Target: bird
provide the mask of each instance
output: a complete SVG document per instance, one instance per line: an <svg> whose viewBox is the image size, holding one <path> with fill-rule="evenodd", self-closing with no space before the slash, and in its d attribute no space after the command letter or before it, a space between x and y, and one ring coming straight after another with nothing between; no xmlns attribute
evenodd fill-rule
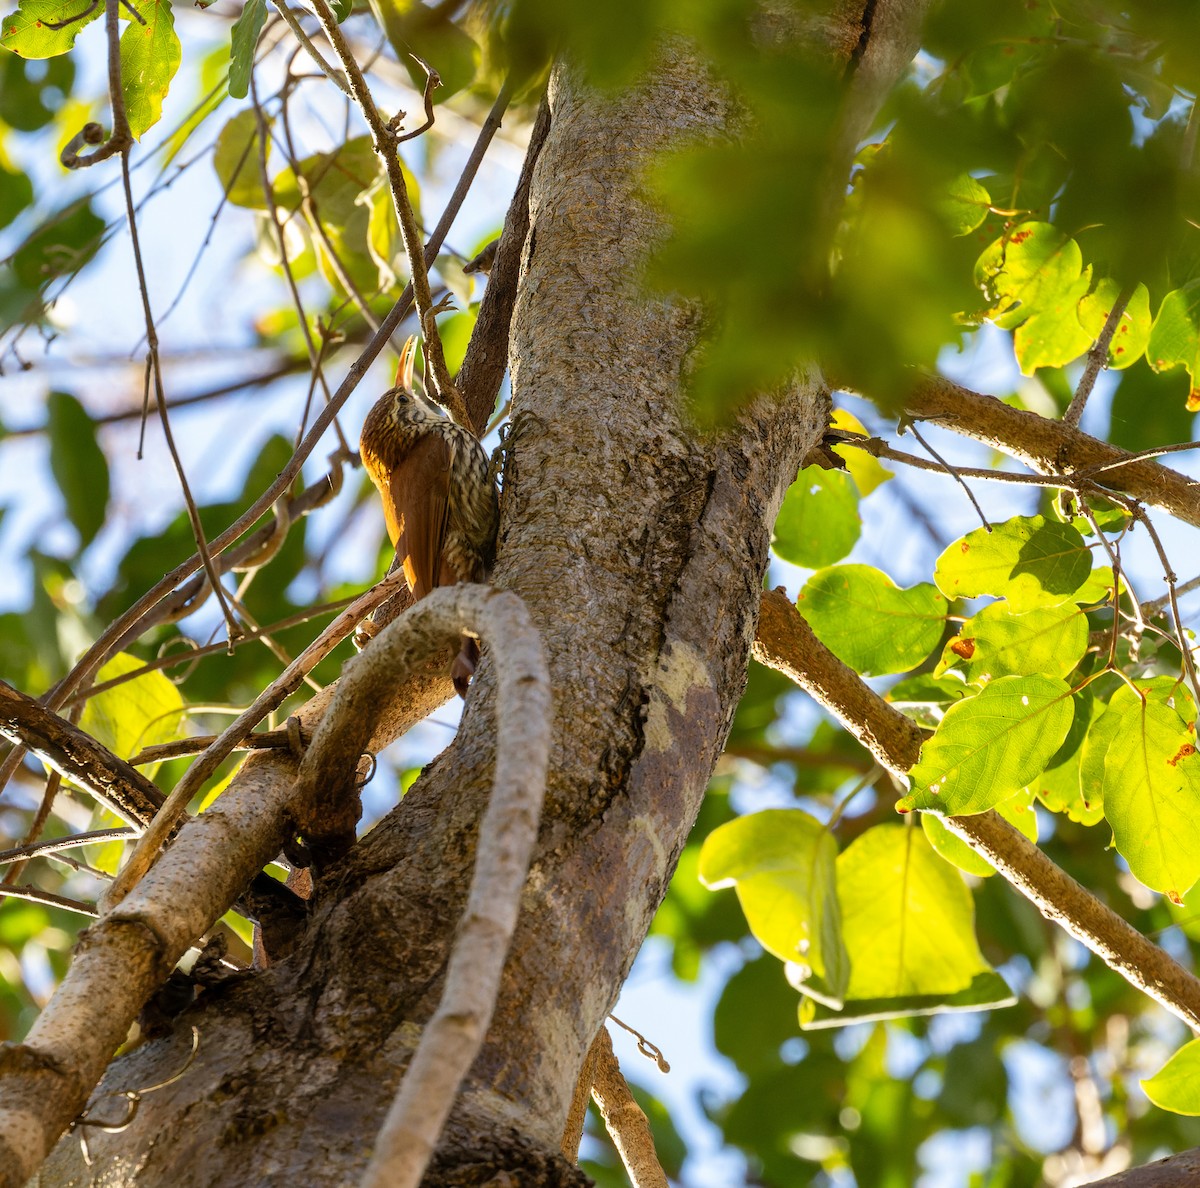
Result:
<svg viewBox="0 0 1200 1188"><path fill-rule="evenodd" d="M365 417L360 437L360 453L365 469L380 494L388 532L415 602L435 588L463 582L487 582L494 562L499 519L498 495L488 458L479 440L470 430L443 416L435 405L412 388L416 337L409 337L402 352L396 385L382 394ZM450 672L457 692L464 698L479 656L478 642L466 635Z"/></svg>

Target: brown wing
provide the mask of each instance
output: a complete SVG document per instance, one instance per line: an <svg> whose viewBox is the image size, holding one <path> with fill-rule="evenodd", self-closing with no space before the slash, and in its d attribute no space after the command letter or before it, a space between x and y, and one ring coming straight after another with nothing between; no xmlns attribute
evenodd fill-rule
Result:
<svg viewBox="0 0 1200 1188"><path fill-rule="evenodd" d="M384 503L388 529L403 564L407 580L416 601L440 583L440 562L448 515L449 449L441 434L431 432L422 435L401 464L392 470Z"/></svg>

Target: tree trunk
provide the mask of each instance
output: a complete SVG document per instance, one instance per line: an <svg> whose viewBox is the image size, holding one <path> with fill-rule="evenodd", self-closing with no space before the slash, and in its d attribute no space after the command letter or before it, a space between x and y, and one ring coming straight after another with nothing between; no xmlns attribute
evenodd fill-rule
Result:
<svg viewBox="0 0 1200 1188"><path fill-rule="evenodd" d="M426 1181L438 1184L577 1184L587 1180L557 1153L578 1070L638 951L696 815L741 692L759 604L772 522L783 493L827 422L827 400L816 383L800 383L780 402L759 400L726 432L704 435L688 424L683 378L703 320L694 304L644 296L641 265L665 233L663 217L644 193L641 168L692 135L730 134L734 105L682 47L671 45L642 85L613 97L601 97L569 69L558 69L551 87L552 126L537 168L512 344L513 407L496 583L521 595L544 636L555 697L554 748L540 839L494 1020ZM435 761L399 805L318 883L308 928L294 952L265 971L204 992L167 1037L147 1043L111 1066L100 1093L138 1090L167 1080L185 1064L191 1024L199 1029L198 1057L176 1081L146 1096L120 1134L87 1129L94 1178L112 1184L352 1184L366 1163L377 1128L426 1019L433 1013L469 883L476 835L493 768L493 689L486 654L455 744ZM77 1136L62 1139L39 1180L48 1186L86 1177Z"/></svg>

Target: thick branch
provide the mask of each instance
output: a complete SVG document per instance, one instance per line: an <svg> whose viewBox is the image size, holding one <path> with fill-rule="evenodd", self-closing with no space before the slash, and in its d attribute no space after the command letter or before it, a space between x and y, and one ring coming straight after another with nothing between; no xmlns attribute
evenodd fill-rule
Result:
<svg viewBox="0 0 1200 1188"><path fill-rule="evenodd" d="M315 769L321 769L319 744L340 739L360 697L379 702L413 642L418 622L427 623L432 646L457 639L465 626L489 642L496 683L496 755L494 784L481 825L470 895L450 957L443 996L421 1039L379 1133L376 1148L361 1183L366 1188L415 1188L425 1171L460 1086L480 1048L494 1012L501 975L513 934L538 830L550 748L551 704L549 673L540 637L518 595L486 587L460 585L423 600L406 615L403 628L389 624L348 675L309 753Z"/></svg>
<svg viewBox="0 0 1200 1188"><path fill-rule="evenodd" d="M993 811L974 816L944 817L944 824L990 862L1049 919L1058 924L1133 985L1193 1028L1200 1032L1200 981L1054 864L1045 854ZM891 771L902 776L916 762L924 736L922 729L878 695L821 643L788 598L777 590L764 594L754 653L757 660L789 676L830 712Z"/></svg>
<svg viewBox="0 0 1200 1188"><path fill-rule="evenodd" d="M1149 460L1135 459L1125 451L1057 421L1011 407L994 397L978 394L942 378L930 376L920 380L906 402L908 416L934 423L954 432L982 441L1021 461L1042 474L1060 475L1104 466L1104 484L1126 492L1150 506L1161 508L1184 522L1200 528L1200 483Z"/></svg>
<svg viewBox="0 0 1200 1188"><path fill-rule="evenodd" d="M139 831L147 826L163 802L163 794L147 777L104 747L91 736L0 680L0 735L20 745L65 777L81 787Z"/></svg>

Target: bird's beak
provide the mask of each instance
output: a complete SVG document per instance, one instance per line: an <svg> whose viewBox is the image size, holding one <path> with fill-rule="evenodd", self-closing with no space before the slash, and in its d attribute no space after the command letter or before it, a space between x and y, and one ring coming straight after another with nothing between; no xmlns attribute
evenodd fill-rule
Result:
<svg viewBox="0 0 1200 1188"><path fill-rule="evenodd" d="M413 392L413 381L417 338L414 334L407 339L402 350L397 370L396 386L401 386L409 392Z"/></svg>

